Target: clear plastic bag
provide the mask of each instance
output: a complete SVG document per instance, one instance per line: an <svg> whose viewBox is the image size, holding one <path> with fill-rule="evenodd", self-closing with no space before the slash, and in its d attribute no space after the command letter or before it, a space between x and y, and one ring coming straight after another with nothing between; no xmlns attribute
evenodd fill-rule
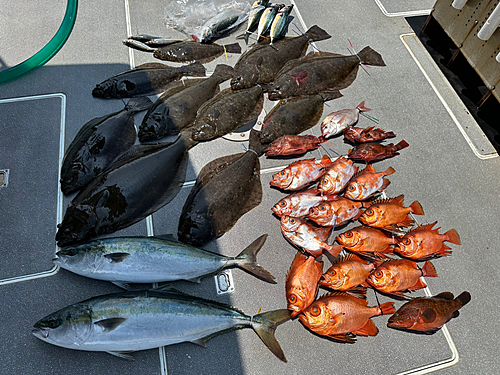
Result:
<svg viewBox="0 0 500 375"><path fill-rule="evenodd" d="M165 7L164 15L168 26L192 36L197 40L205 42L217 36L222 32L226 32L242 23L248 18L248 14L251 7L250 2L241 0L173 0ZM221 23L229 27L220 29Z"/></svg>

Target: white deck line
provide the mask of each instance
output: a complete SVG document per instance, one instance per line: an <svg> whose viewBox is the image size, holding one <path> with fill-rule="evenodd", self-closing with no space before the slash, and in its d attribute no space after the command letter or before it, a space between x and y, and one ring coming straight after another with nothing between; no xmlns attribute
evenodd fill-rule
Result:
<svg viewBox="0 0 500 375"><path fill-rule="evenodd" d="M384 15L388 17L406 17L415 16L428 15L431 13L432 9L420 10L416 11L400 12L391 13L386 10L386 9L380 1L381 0L375 0L376 4L377 4Z"/></svg>
<svg viewBox="0 0 500 375"><path fill-rule="evenodd" d="M165 347L159 347L158 352L160 364L160 373L163 375L168 375L167 360L166 352ZM130 10L130 4L129 0L124 0L125 12L127 35L127 37L133 36L132 35L131 17ZM148 236L154 236L154 232L153 219L152 215L145 218L147 233ZM129 63L130 69L135 69L135 59L134 52L132 48L128 48L129 58ZM158 283L154 283L152 288L158 287Z"/></svg>
<svg viewBox="0 0 500 375"><path fill-rule="evenodd" d="M425 69L423 65L418 59L413 51L405 39L410 37L418 40L415 33L401 34L400 38L403 43L428 82L452 119L470 147L474 154L481 160L485 160L498 157L498 153L493 153L485 155L480 154L459 121L446 101L443 97ZM455 92L455 91L449 82L440 70L436 67L437 71L441 74L445 83L449 88L451 92ZM425 46L421 48L425 50Z"/></svg>
<svg viewBox="0 0 500 375"><path fill-rule="evenodd" d="M60 135L59 144L58 181L59 181L64 154L66 109L66 95L63 93L55 93L51 94L45 94L32 96L11 98L7 99L0 99L0 103L7 103L56 98L61 99ZM60 268L59 266L55 266L49 270L37 273L24 275L0 280L0 286L15 283L56 275ZM60 223L62 220L63 206L63 195L60 186L60 182L58 182L57 203L56 224ZM55 248L55 252L57 252L57 245Z"/></svg>

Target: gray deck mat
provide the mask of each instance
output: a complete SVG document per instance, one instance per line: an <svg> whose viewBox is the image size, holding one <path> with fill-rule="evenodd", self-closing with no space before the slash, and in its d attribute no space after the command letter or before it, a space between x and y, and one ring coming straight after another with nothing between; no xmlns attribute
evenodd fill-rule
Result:
<svg viewBox="0 0 500 375"><path fill-rule="evenodd" d="M426 280L432 293L450 291L457 295L465 289L472 293L472 302L463 309L461 316L447 325L460 356L460 364L439 373L471 374L481 366L484 374L495 374L499 363L494 345L499 327L494 291L498 289L498 252L494 245L499 239L496 221L500 179L498 158L482 160L476 156L400 39L400 34L410 31L405 19L384 17L375 2L330 0L310 2L295 1L294 22L299 28L319 24L335 37L316 44L321 50L348 53L349 39L357 52L367 44L382 54L388 67L360 70L354 84L343 91L343 97L328 103L323 116L337 109L352 108L364 100L383 128L397 132L396 140L405 139L410 145L401 155L375 164L377 171L393 166L396 171L386 192L389 197L405 193L405 202L420 201L426 214L419 220L423 223L437 221L444 231L455 227L461 236L463 246L453 246L453 256L433 261L440 277ZM221 334L209 340L206 348L187 343L166 347L166 362L169 374L288 374L292 373L395 374L421 367L424 373L456 360L443 331L433 335L416 335L386 328L387 317L374 317L380 332L376 337L359 337L355 345L338 343L310 333L297 319L277 328L276 335L289 362L285 364L276 359L250 329ZM114 285L81 277L62 270L53 276L19 283L0 284L2 295L1 313L5 322L1 348L4 360L0 373L41 373L64 374L85 372L91 374L119 373L124 374L165 373L158 350L136 352L134 362L128 362L104 353L83 352L59 348L42 342L31 335L31 326L40 318L62 307L96 295L119 291ZM81 2L73 34L59 54L43 68L1 87L0 99L63 92L67 98L65 140L67 146L80 127L91 118L118 110L123 104L118 100L96 100L90 94L93 86L107 77L127 69L130 63L128 49L121 44L127 33L124 2L116 0L108 2ZM218 296L211 276L199 283L179 282L174 285L185 292L232 304L249 314L286 307L283 284L295 251L281 235L278 221L269 209L286 194L269 187L270 172L262 175L264 195L261 205L244 216L232 230L205 248L233 256L264 232L270 235L259 257L259 263L277 278L277 285L267 284L238 269L232 271L236 289L234 293ZM55 197L39 194L43 201L39 209L50 211L20 240L11 235L2 239L3 252L7 254L0 271L2 278L47 270L55 250ZM32 119L46 130L39 138L50 145L40 158L52 177L43 182L48 193L57 194L53 152L59 145L60 104L56 99L46 99L33 104L22 103L26 116L19 112L19 104L9 103L9 116L30 125ZM154 1L147 4L130 0L131 31L177 37L183 35L166 28L163 22L164 2ZM190 152L188 179L193 179L207 161L244 150L241 143L219 139L195 146ZM176 233L180 210L189 191L188 186L168 205L153 215L154 234ZM345 154L350 147L339 138L304 157L321 157L322 153ZM30 217L33 209L27 194L15 197L20 203L13 208L20 217ZM146 223L141 222L114 235L146 235ZM27 165L33 156L28 142L38 137L30 132L21 151ZM271 160L261 157L262 171L287 164L280 160ZM153 60L148 54L133 52L135 65ZM18 228L10 219L0 223L1 232ZM0 199L11 190L20 180L12 177L7 188L0 191ZM225 57L205 65L210 72L217 63L226 63ZM443 95L453 112L455 108L450 93ZM4 155L3 149L0 154L0 169L7 168ZM377 304L372 291L368 292L369 305ZM373 125L367 118L361 117L360 126ZM225 43L235 41L232 36L219 41ZM275 104L266 101L267 112ZM292 24L288 35L296 35ZM309 132L319 134L318 125ZM238 59L236 54L228 62L233 63ZM381 303L391 300L381 296ZM2 114L6 104L0 102ZM70 199L64 198L64 209Z"/></svg>

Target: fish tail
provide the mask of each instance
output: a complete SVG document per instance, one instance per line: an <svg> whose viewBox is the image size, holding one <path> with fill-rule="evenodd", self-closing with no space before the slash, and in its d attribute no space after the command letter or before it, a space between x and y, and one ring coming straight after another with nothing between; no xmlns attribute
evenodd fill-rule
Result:
<svg viewBox="0 0 500 375"><path fill-rule="evenodd" d="M385 62L383 60L381 55L370 47L368 46L364 48L358 53L358 56L363 64L377 66L386 66Z"/></svg>
<svg viewBox="0 0 500 375"><path fill-rule="evenodd" d="M387 302L380 305L379 305L381 313L381 315L385 315L394 314L396 311L394 307L394 302Z"/></svg>
<svg viewBox="0 0 500 375"><path fill-rule="evenodd" d="M215 68L213 75L221 77L220 78L220 82L222 82L233 77L234 72L234 68L228 65L224 64L218 64Z"/></svg>
<svg viewBox="0 0 500 375"><path fill-rule="evenodd" d="M256 258L257 254L260 250L264 244L266 240L268 235L264 234L254 241L247 247L236 257L237 265L248 272L259 278L269 282L275 283L274 278L270 273L256 263Z"/></svg>
<svg viewBox="0 0 500 375"><path fill-rule="evenodd" d="M394 132L390 131L391 132L386 132L387 139L388 138L392 138L396 137L396 134Z"/></svg>
<svg viewBox="0 0 500 375"><path fill-rule="evenodd" d="M261 131L258 131L254 129L251 129L250 131L248 148L253 151L257 153L258 156L261 156L265 151L268 145L269 144L262 144L260 140Z"/></svg>
<svg viewBox="0 0 500 375"><path fill-rule="evenodd" d="M426 261L424 264L424 266L422 268L422 275L425 277L436 277L438 276L436 270L434 266L430 261Z"/></svg>
<svg viewBox="0 0 500 375"><path fill-rule="evenodd" d="M145 110L149 109L153 103L147 96L143 96L145 97L141 97L133 98L128 101L126 105L126 109L132 113L132 114Z"/></svg>
<svg viewBox="0 0 500 375"><path fill-rule="evenodd" d="M338 256L343 249L343 246L339 245L329 245L325 247L325 250L334 257Z"/></svg>
<svg viewBox="0 0 500 375"><path fill-rule="evenodd" d="M252 317L252 327L264 343L278 358L284 362L288 362L287 361L281 347L274 334L276 327L291 319L291 312L286 309L281 309L258 314Z"/></svg>
<svg viewBox="0 0 500 375"><path fill-rule="evenodd" d="M460 301L460 302L462 305L463 306L470 302L471 298L471 296L469 292L465 291L460 294L460 295L456 297L456 300Z"/></svg>
<svg viewBox="0 0 500 375"><path fill-rule="evenodd" d="M240 43L231 43L233 44L224 45L225 51L228 53L233 53L240 54L241 52L241 46L238 44Z"/></svg>
<svg viewBox="0 0 500 375"><path fill-rule="evenodd" d="M421 205L418 201L414 201L409 207L411 212L414 214L419 215L424 215L424 213L423 209Z"/></svg>
<svg viewBox="0 0 500 375"><path fill-rule="evenodd" d="M389 167L384 173L387 177L387 175L391 175L395 173L395 170L391 167Z"/></svg>
<svg viewBox="0 0 500 375"><path fill-rule="evenodd" d="M204 66L198 61L183 67L184 74L192 76L201 77L206 76L206 70Z"/></svg>
<svg viewBox="0 0 500 375"><path fill-rule="evenodd" d="M405 140L401 140L399 143L394 146L394 149L395 151L403 149L409 146L409 145Z"/></svg>
<svg viewBox="0 0 500 375"><path fill-rule="evenodd" d="M327 33L327 32L316 25L314 25L306 31L305 35L308 37L310 41L318 41L325 40L331 38L331 35Z"/></svg>
<svg viewBox="0 0 500 375"><path fill-rule="evenodd" d="M362 101L356 108L360 111L362 112L369 111L372 109L366 107L365 105L365 101Z"/></svg>
<svg viewBox="0 0 500 375"><path fill-rule="evenodd" d="M447 241L454 244L459 245L461 245L460 237L455 229L451 229L445 233L446 238L447 236Z"/></svg>

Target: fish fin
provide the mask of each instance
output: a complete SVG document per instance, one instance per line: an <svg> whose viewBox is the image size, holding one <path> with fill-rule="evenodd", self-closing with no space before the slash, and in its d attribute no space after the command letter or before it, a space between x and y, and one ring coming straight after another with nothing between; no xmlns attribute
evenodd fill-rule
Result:
<svg viewBox="0 0 500 375"><path fill-rule="evenodd" d="M325 102L330 101L335 99L343 97L343 95L339 90L338 88L330 88L323 91L318 94L322 97L324 103Z"/></svg>
<svg viewBox="0 0 500 375"><path fill-rule="evenodd" d="M224 64L218 64L215 68L213 73L212 76L219 76L220 82L222 82L228 79L232 78L232 77L235 72L234 68L228 65Z"/></svg>
<svg viewBox="0 0 500 375"><path fill-rule="evenodd" d="M405 293L401 292L390 292L386 294L390 295L406 299L408 299L408 297Z"/></svg>
<svg viewBox="0 0 500 375"><path fill-rule="evenodd" d="M276 327L291 319L291 311L284 309L267 312L255 315L252 319L252 327L264 343L278 358L284 362L287 362L284 354L274 334Z"/></svg>
<svg viewBox="0 0 500 375"><path fill-rule="evenodd" d="M453 318L457 318L460 314L458 310L455 310L452 314L451 318L449 319Z"/></svg>
<svg viewBox="0 0 500 375"><path fill-rule="evenodd" d="M195 283L201 283L201 281L202 277L194 277L196 278L184 279L184 280Z"/></svg>
<svg viewBox="0 0 500 375"><path fill-rule="evenodd" d="M351 335L346 334L344 335L337 334L335 335L328 335L328 337L330 337L336 340L348 343L354 344L356 341L355 337L354 337Z"/></svg>
<svg viewBox="0 0 500 375"><path fill-rule="evenodd" d="M225 52L229 53L233 53L240 54L241 52L241 46L236 42L237 43L228 44L223 46L225 50Z"/></svg>
<svg viewBox="0 0 500 375"><path fill-rule="evenodd" d="M444 233L444 235L448 238L445 240L456 245L461 245L460 237L455 229L450 229L450 230Z"/></svg>
<svg viewBox="0 0 500 375"><path fill-rule="evenodd" d="M191 343L204 347L206 347L206 343L210 337L210 336L202 338L201 338L194 340L190 341Z"/></svg>
<svg viewBox="0 0 500 375"><path fill-rule="evenodd" d="M437 257L441 257L448 256L452 254L451 248L443 244L440 250L435 253L437 254L431 254L428 258L428 259L432 259ZM428 260L426 259L421 259L424 260Z"/></svg>
<svg viewBox="0 0 500 375"><path fill-rule="evenodd" d="M342 124L346 121L347 115L347 114L343 116L341 117L343 118L339 119L338 123L342 126L344 125Z"/></svg>
<svg viewBox="0 0 500 375"><path fill-rule="evenodd" d="M170 68L172 67L162 63L151 62L153 63L147 63L137 66L132 70L140 70L155 69L159 69Z"/></svg>
<svg viewBox="0 0 500 375"><path fill-rule="evenodd" d="M463 306L469 303L471 299L471 296L469 292L465 291L461 293L456 299L460 301L462 305Z"/></svg>
<svg viewBox="0 0 500 375"><path fill-rule="evenodd" d="M426 261L424 264L424 266L422 268L422 275L425 277L436 277L438 276L436 270L434 266L430 261Z"/></svg>
<svg viewBox="0 0 500 375"><path fill-rule="evenodd" d="M369 111L372 109L366 107L365 105L365 101L362 101L356 108L362 112Z"/></svg>
<svg viewBox="0 0 500 375"><path fill-rule="evenodd" d="M384 190L390 185L390 181L388 179L384 178L383 179L383 183L381 187L380 187L378 191L381 192Z"/></svg>
<svg viewBox="0 0 500 375"><path fill-rule="evenodd" d="M360 59L361 59L361 63L368 65L379 66L386 66L385 62L383 60L381 55L370 47L368 46L364 48L357 54Z"/></svg>
<svg viewBox="0 0 500 375"><path fill-rule="evenodd" d="M409 207L411 212L414 214L419 215L424 215L424 213L423 209L421 205L418 201L414 201Z"/></svg>
<svg viewBox="0 0 500 375"><path fill-rule="evenodd" d="M339 245L327 245L325 248L326 251L334 257L337 257L343 249L343 246Z"/></svg>
<svg viewBox="0 0 500 375"><path fill-rule="evenodd" d="M124 261L129 255L130 257L130 253L120 252L116 253L113 253L104 255L104 257L110 261L110 263L120 263Z"/></svg>
<svg viewBox="0 0 500 375"><path fill-rule="evenodd" d="M323 155L321 159L321 163L325 168L333 164L333 163L329 156L327 155Z"/></svg>
<svg viewBox="0 0 500 375"><path fill-rule="evenodd" d="M396 310L394 307L394 302L387 302L380 305L381 315L386 315L393 314L397 311Z"/></svg>
<svg viewBox="0 0 500 375"><path fill-rule="evenodd" d="M305 33L309 40L314 41L320 41L325 40L331 38L331 34L330 36L326 31L322 29L318 26L314 25L308 29Z"/></svg>
<svg viewBox="0 0 500 375"><path fill-rule="evenodd" d="M384 173L386 176L391 175L395 173L395 170L391 167L389 167Z"/></svg>
<svg viewBox="0 0 500 375"><path fill-rule="evenodd" d="M256 263L256 258L257 254L260 250L264 244L266 240L268 235L264 234L255 240L236 257L237 265L255 276L267 282L276 283L274 280L275 278L267 271Z"/></svg>
<svg viewBox="0 0 500 375"><path fill-rule="evenodd" d="M354 297L361 299L366 299L367 297L367 288L362 286L361 287L357 287L351 288L345 291L348 294Z"/></svg>
<svg viewBox="0 0 500 375"><path fill-rule="evenodd" d="M127 319L124 318L108 318L110 319L105 319L95 322L94 324L99 326L103 328L104 332L110 332L114 330L115 329Z"/></svg>
<svg viewBox="0 0 500 375"><path fill-rule="evenodd" d="M136 113L145 110L149 108L153 105L153 102L147 96L143 96L143 97L132 98L128 101L126 107L124 107L132 113Z"/></svg>
<svg viewBox="0 0 500 375"><path fill-rule="evenodd" d="M400 142L393 147L393 150L397 151L398 150L405 149L403 148L409 147L409 145L405 140L401 140Z"/></svg>
<svg viewBox="0 0 500 375"><path fill-rule="evenodd" d="M417 319L419 321L423 323L429 323L433 322L436 318L436 314L434 310L427 308L422 311Z"/></svg>
<svg viewBox="0 0 500 375"><path fill-rule="evenodd" d="M435 296L436 298L440 298L448 300L454 300L455 298L453 294L454 293L448 292L442 292Z"/></svg>
<svg viewBox="0 0 500 375"><path fill-rule="evenodd" d="M206 76L206 70L202 63L198 61L195 62L188 65L182 66L185 75L200 77L202 77Z"/></svg>
<svg viewBox="0 0 500 375"><path fill-rule="evenodd" d="M117 286L125 290L132 290L132 288L128 283L120 281L112 281L110 282Z"/></svg>
<svg viewBox="0 0 500 375"><path fill-rule="evenodd" d="M133 361L134 359L134 357L130 354L128 354L134 352L132 351L107 351L107 353L120 358Z"/></svg>
<svg viewBox="0 0 500 375"><path fill-rule="evenodd" d="M368 319L367 323L361 328L357 330L352 332L353 334L365 336L376 336L378 332L378 329L375 324L371 319Z"/></svg>
<svg viewBox="0 0 500 375"><path fill-rule="evenodd" d="M427 285L423 280L419 278L415 284L411 287L407 289L410 291L413 291L421 289L426 287Z"/></svg>

